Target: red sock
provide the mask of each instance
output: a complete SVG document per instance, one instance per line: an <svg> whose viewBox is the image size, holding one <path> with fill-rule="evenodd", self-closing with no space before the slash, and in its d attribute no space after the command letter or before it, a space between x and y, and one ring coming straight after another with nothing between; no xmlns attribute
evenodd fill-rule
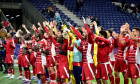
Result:
<svg viewBox="0 0 140 84"><path fill-rule="evenodd" d="M55 80L55 71L53 71L52 73L51 71L51 76L50 80Z"/></svg>
<svg viewBox="0 0 140 84"><path fill-rule="evenodd" d="M52 77L51 73L49 73L50 81L52 78Z"/></svg>
<svg viewBox="0 0 140 84"><path fill-rule="evenodd" d="M44 84L45 82L45 77L43 75L41 78L41 83Z"/></svg>
<svg viewBox="0 0 140 84"><path fill-rule="evenodd" d="M63 84L60 82L58 82L58 84Z"/></svg>
<svg viewBox="0 0 140 84"><path fill-rule="evenodd" d="M114 76L112 74L109 78L111 83L112 84L114 84Z"/></svg>
<svg viewBox="0 0 140 84"><path fill-rule="evenodd" d="M35 76L35 72L36 74L35 69L35 68L33 68L33 76Z"/></svg>
<svg viewBox="0 0 140 84"><path fill-rule="evenodd" d="M16 70L12 70L12 74L14 75L15 71Z"/></svg>
<svg viewBox="0 0 140 84"><path fill-rule="evenodd" d="M44 73L44 77L45 81L47 81L47 77L45 71Z"/></svg>
<svg viewBox="0 0 140 84"><path fill-rule="evenodd" d="M12 73L11 72L11 70L8 70L8 74Z"/></svg>
<svg viewBox="0 0 140 84"><path fill-rule="evenodd" d="M28 79L28 75L27 70L24 70L24 74L26 79Z"/></svg>
<svg viewBox="0 0 140 84"><path fill-rule="evenodd" d="M21 77L22 75L22 71L19 71L20 75Z"/></svg>
<svg viewBox="0 0 140 84"><path fill-rule="evenodd" d="M124 80L124 84L128 84L129 83L129 79L127 78L125 79Z"/></svg>
<svg viewBox="0 0 140 84"><path fill-rule="evenodd" d="M120 84L120 77L115 77L115 84Z"/></svg>
<svg viewBox="0 0 140 84"><path fill-rule="evenodd" d="M30 70L27 70L27 76L29 80L31 79L31 75Z"/></svg>

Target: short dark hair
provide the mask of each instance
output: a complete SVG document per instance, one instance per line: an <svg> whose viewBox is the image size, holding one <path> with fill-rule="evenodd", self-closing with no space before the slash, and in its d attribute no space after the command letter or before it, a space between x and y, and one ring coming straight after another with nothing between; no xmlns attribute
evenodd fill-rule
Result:
<svg viewBox="0 0 140 84"><path fill-rule="evenodd" d="M112 37L112 30L108 29L107 31L109 32Z"/></svg>
<svg viewBox="0 0 140 84"><path fill-rule="evenodd" d="M140 28L138 27L134 27L133 29L132 27L132 31L134 29L139 32L140 32Z"/></svg>
<svg viewBox="0 0 140 84"><path fill-rule="evenodd" d="M107 38L107 34L106 31L102 30L99 32L99 33L105 37L103 38Z"/></svg>
<svg viewBox="0 0 140 84"><path fill-rule="evenodd" d="M13 33L10 33L12 37L13 37Z"/></svg>

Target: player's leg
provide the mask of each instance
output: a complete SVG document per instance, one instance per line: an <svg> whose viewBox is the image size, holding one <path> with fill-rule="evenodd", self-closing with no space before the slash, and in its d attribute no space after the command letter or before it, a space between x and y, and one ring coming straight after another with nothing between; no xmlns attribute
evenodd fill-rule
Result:
<svg viewBox="0 0 140 84"><path fill-rule="evenodd" d="M8 75L4 77L8 77L8 79L11 75L10 76L11 72L11 67L9 63L7 63L8 69Z"/></svg>
<svg viewBox="0 0 140 84"><path fill-rule="evenodd" d="M97 84L101 84L101 80L97 78L96 79Z"/></svg>
<svg viewBox="0 0 140 84"><path fill-rule="evenodd" d="M44 74L40 74L41 84L45 84L45 79Z"/></svg>
<svg viewBox="0 0 140 84"><path fill-rule="evenodd" d="M30 81L31 77L31 73L29 67L25 68L27 72L26 71L27 80L27 84L28 84L32 83Z"/></svg>
<svg viewBox="0 0 140 84"><path fill-rule="evenodd" d="M114 67L115 73L115 84L120 84L120 75L119 77L120 69L119 60L116 60L115 63L115 69Z"/></svg>
<svg viewBox="0 0 140 84"><path fill-rule="evenodd" d="M102 80L103 84L108 84L107 80Z"/></svg>
<svg viewBox="0 0 140 84"><path fill-rule="evenodd" d="M31 80L37 79L36 78L35 74L36 75L35 69L35 65L32 64L33 74L33 78L32 76Z"/></svg>
<svg viewBox="0 0 140 84"><path fill-rule="evenodd" d="M14 78L15 71L14 66L14 64L12 63L10 64L12 72L12 76L9 78Z"/></svg>
<svg viewBox="0 0 140 84"><path fill-rule="evenodd" d="M19 79L23 78L22 73L22 69L21 65L18 65L20 76L15 79Z"/></svg>
<svg viewBox="0 0 140 84"><path fill-rule="evenodd" d="M78 73L77 75L78 71L77 73L78 69L77 71L77 66L73 66L73 72L76 82L76 84L80 84L80 81L78 79Z"/></svg>
<svg viewBox="0 0 140 84"><path fill-rule="evenodd" d="M80 81L81 83L82 84L82 81L81 81L82 77L82 67L77 67L78 69L77 70L78 74L78 78L79 84L80 84Z"/></svg>
<svg viewBox="0 0 140 84"><path fill-rule="evenodd" d="M109 74L108 72L109 79L111 84L114 84L114 77L112 73L113 73L113 65L112 67L111 63L107 65L108 67L107 66L108 70Z"/></svg>

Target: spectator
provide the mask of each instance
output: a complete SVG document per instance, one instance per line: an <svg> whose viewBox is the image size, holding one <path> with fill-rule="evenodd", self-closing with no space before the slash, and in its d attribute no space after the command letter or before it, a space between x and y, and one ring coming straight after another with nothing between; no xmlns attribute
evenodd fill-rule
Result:
<svg viewBox="0 0 140 84"><path fill-rule="evenodd" d="M77 0L76 3L76 11L79 11L80 6L79 5L79 0Z"/></svg>
<svg viewBox="0 0 140 84"><path fill-rule="evenodd" d="M94 22L94 19L92 15L91 18L91 22Z"/></svg>
<svg viewBox="0 0 140 84"><path fill-rule="evenodd" d="M94 21L96 21L98 27L100 25L100 21L99 23L98 18L95 18Z"/></svg>
<svg viewBox="0 0 140 84"><path fill-rule="evenodd" d="M5 69L4 73L8 73L8 69L6 64L5 63L5 55L6 57L5 49L2 45L1 43L0 46L0 71L3 71L3 69L2 65L4 65ZM0 37L0 41L2 41L2 43L6 44L6 41L4 40Z"/></svg>
<svg viewBox="0 0 140 84"><path fill-rule="evenodd" d="M7 33L5 29L5 26L3 26L3 27L0 31L0 37L1 35L2 39L6 39L5 38L7 35Z"/></svg>
<svg viewBox="0 0 140 84"><path fill-rule="evenodd" d="M45 14L46 14L46 10L45 6L42 10L42 13Z"/></svg>
<svg viewBox="0 0 140 84"><path fill-rule="evenodd" d="M51 6L48 11L48 12L50 16L50 21L53 21L54 19L55 14L53 9L52 8Z"/></svg>
<svg viewBox="0 0 140 84"><path fill-rule="evenodd" d="M122 0L122 9L124 9L124 6L126 2L126 0Z"/></svg>
<svg viewBox="0 0 140 84"><path fill-rule="evenodd" d="M5 21L4 22L4 26L7 27L9 23L8 24L8 20L7 20Z"/></svg>
<svg viewBox="0 0 140 84"><path fill-rule="evenodd" d="M4 21L0 20L0 29L4 28L3 27L3 22Z"/></svg>
<svg viewBox="0 0 140 84"><path fill-rule="evenodd" d="M55 14L56 22L59 23L60 23L61 19L60 15L57 10Z"/></svg>
<svg viewBox="0 0 140 84"><path fill-rule="evenodd" d="M64 4L64 0L59 0L59 4L63 5Z"/></svg>
<svg viewBox="0 0 140 84"><path fill-rule="evenodd" d="M86 19L86 24L87 22L88 26L90 26L91 20L89 15Z"/></svg>

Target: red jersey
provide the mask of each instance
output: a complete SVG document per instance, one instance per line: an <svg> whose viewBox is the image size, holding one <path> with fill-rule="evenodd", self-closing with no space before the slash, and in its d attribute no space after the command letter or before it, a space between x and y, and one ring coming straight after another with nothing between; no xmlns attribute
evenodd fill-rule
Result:
<svg viewBox="0 0 140 84"><path fill-rule="evenodd" d="M11 38L6 40L6 45L2 44L6 49L6 56L8 57L9 56L14 55L15 44L13 39Z"/></svg>
<svg viewBox="0 0 140 84"><path fill-rule="evenodd" d="M114 50L115 50L114 45L114 40L111 36L108 40L109 40L111 44L110 43L109 55L109 60L111 61L115 61Z"/></svg>
<svg viewBox="0 0 140 84"><path fill-rule="evenodd" d="M52 41L56 48L57 52L57 61L58 63L62 62L60 63L64 62L68 62L67 56L68 44L68 40L66 39L64 40L64 44L60 45L62 44L56 42L52 36L50 37Z"/></svg>
<svg viewBox="0 0 140 84"><path fill-rule="evenodd" d="M129 44L128 53L127 51L128 55L128 56L127 60L128 58L128 63L136 63L140 64L140 47L139 49L136 45L136 41L134 41L131 39ZM138 42L140 42L140 37L138 37Z"/></svg>
<svg viewBox="0 0 140 84"><path fill-rule="evenodd" d="M93 60L93 53L94 41L93 41L90 29L87 24L85 24L86 29L87 29L88 34L88 38L89 39L85 40L84 41L82 35L78 32L80 31L77 31L73 26L72 28L76 35L82 40L83 40L83 44L82 51L82 59L83 63L94 63Z"/></svg>
<svg viewBox="0 0 140 84"><path fill-rule="evenodd" d="M39 51L35 52L37 53L36 58L36 63L42 63L43 65L43 60L45 60L41 57L46 55L40 51L43 51L47 49L47 41L45 39L41 39L43 40L37 42L37 46L39 46Z"/></svg>
<svg viewBox="0 0 140 84"><path fill-rule="evenodd" d="M49 38L44 38L46 39L48 43L49 55L46 56L55 56L56 55L55 50L55 46L52 41L51 38L52 37L47 37Z"/></svg>
<svg viewBox="0 0 140 84"><path fill-rule="evenodd" d="M119 36L116 40L115 38L115 45L118 49L117 52L116 59L123 60L127 59L126 58L126 53L128 48L129 42L129 37L125 37L127 36L123 37L123 41L124 39L126 43L124 44L120 43L119 40Z"/></svg>
<svg viewBox="0 0 140 84"><path fill-rule="evenodd" d="M110 47L110 43L111 45L110 41L104 38L100 37L96 37L96 40L95 41L98 45L97 60L97 62L102 63L108 62L110 60L108 58L109 54L110 50L109 52Z"/></svg>

